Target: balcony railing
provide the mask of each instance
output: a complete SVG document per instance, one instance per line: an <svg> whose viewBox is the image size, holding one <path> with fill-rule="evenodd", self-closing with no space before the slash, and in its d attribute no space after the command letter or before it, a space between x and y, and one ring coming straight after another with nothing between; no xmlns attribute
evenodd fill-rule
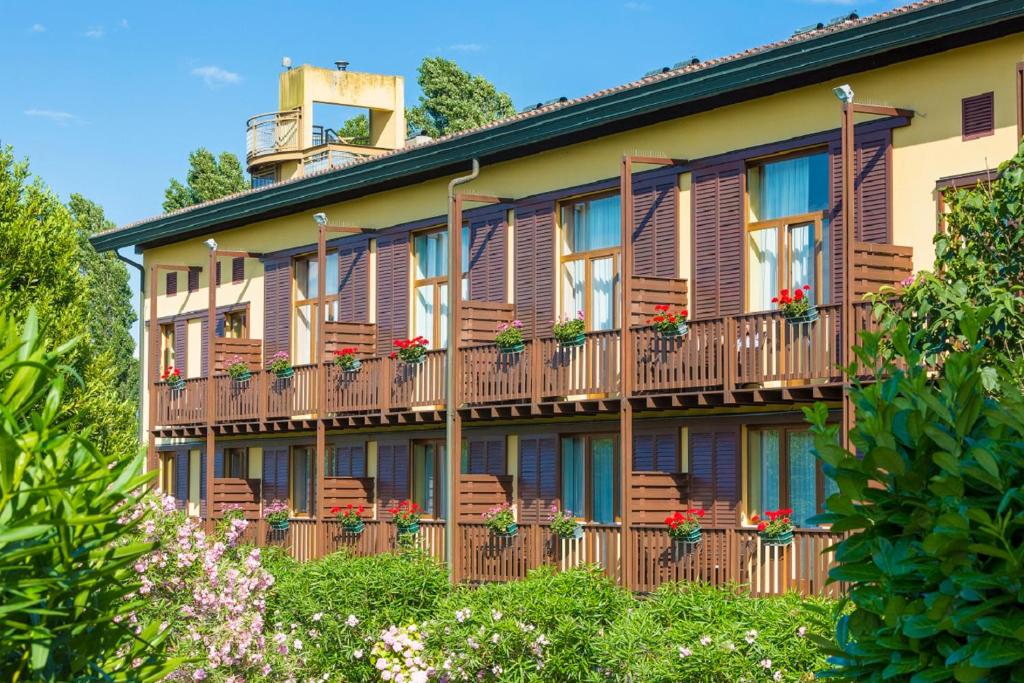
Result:
<svg viewBox="0 0 1024 683"><path fill-rule="evenodd" d="M247 146L247 159L251 161L256 157L283 152L294 151L299 148L299 132L300 112L296 110L265 113L251 117L248 121L246 134Z"/></svg>

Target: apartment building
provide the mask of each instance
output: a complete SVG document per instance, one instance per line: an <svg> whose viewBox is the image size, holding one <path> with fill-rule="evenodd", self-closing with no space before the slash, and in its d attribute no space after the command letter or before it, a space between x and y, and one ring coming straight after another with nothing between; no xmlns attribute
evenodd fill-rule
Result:
<svg viewBox="0 0 1024 683"><path fill-rule="evenodd" d="M681 63L608 90L530 108L505 120L436 140L406 141L400 78L304 66L282 72L280 110L249 120L249 162L255 189L111 230L92 239L99 250L134 246L146 265L146 420L150 465L187 512L214 520L233 504L254 520L273 499L287 502L291 518L287 532L253 525L255 542L284 544L302 559L347 547L358 553L387 552L397 543L389 509L409 498L426 511L415 543L449 563L455 580L477 582L517 578L536 565L597 563L614 579L643 592L666 580L745 581L757 592L838 590L824 584L834 532L810 524L832 487L817 464L801 408L823 401L839 426L851 421L844 374L856 333L874 325L865 296L931 265L944 188L977 182L1016 151L1024 124L1024 5L1006 0L932 0L863 18L846 16L730 57ZM362 105L371 112L371 140L347 141L313 122L313 102ZM750 521L755 512L792 507L796 541L783 549L763 547ZM690 547L671 542L663 517L689 507L706 509L703 543ZM781 290L809 284L818 319L794 324L771 301ZM515 504L519 532L510 538L491 535L480 513L501 502ZM658 306L689 310L687 334L664 338L648 322ZM586 326L581 345L565 347L552 338L552 320L580 313ZM526 343L518 353L504 353L493 344L497 324L521 320ZM578 538L557 539L547 526L551 507L572 511L583 525ZM346 534L330 511L350 503L366 506L364 532ZM421 363L390 357L396 342L418 336L429 341ZM335 352L349 347L362 365L354 373L335 366ZM286 355L293 370L281 378L267 368L276 354ZM178 368L185 379L178 389L161 378L167 367ZM241 359L252 378L240 382L226 372Z"/></svg>

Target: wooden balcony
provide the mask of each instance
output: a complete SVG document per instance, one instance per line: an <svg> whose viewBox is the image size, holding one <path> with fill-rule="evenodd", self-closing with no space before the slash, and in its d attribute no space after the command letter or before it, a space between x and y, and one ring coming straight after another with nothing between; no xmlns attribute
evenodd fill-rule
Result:
<svg viewBox="0 0 1024 683"><path fill-rule="evenodd" d="M574 403L613 411L621 397L621 373L633 372L634 393L629 397L640 408L728 405L734 403L811 400L832 397L842 381L841 368L848 360L842 349L841 306L818 306L819 318L815 322L792 324L776 311L690 321L686 336L664 338L648 327L632 327L634 361L631 368L620 368L621 330L588 332L581 347L563 348L552 338L527 340L521 353L503 353L493 344L470 343L462 348L462 408L468 417L498 417L512 409L516 416L542 414L556 406L565 411ZM326 400L324 418L350 424L439 422L446 400L447 353L443 350L430 350L419 365L364 354L360 370L346 373L330 363L324 370ZM214 375L214 425L253 427L290 421L303 424L318 418L318 366L295 366L293 376L283 380L266 371L254 371L250 380L241 384L225 374ZM183 389L173 390L161 382L156 389L157 429L197 429L209 421L207 378L186 379ZM876 329L869 303L854 304L854 333Z"/></svg>

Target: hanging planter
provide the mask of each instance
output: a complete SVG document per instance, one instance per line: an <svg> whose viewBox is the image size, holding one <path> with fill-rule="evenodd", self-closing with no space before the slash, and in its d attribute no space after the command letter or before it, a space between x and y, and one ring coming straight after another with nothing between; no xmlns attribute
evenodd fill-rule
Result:
<svg viewBox="0 0 1024 683"><path fill-rule="evenodd" d="M813 305L808 308L806 312L800 315L787 315L786 318L787 322L792 325L798 325L812 323L819 319L819 313L817 308Z"/></svg>
<svg viewBox="0 0 1024 683"><path fill-rule="evenodd" d="M502 322L498 324L495 340L499 353L506 354L515 354L520 353L525 349L525 345L522 333L523 323L517 319L510 322Z"/></svg>
<svg viewBox="0 0 1024 683"><path fill-rule="evenodd" d="M819 317L818 311L809 294L811 288L808 284L797 288L791 293L789 289L782 289L778 296L772 298L772 302L777 304L787 322L792 325L798 325L810 323L817 321Z"/></svg>
<svg viewBox="0 0 1024 683"><path fill-rule="evenodd" d="M397 347L397 351L393 351L389 357L392 359L398 359L408 365L419 365L425 360L425 356L428 340L420 336L414 338L403 340L394 340L393 344Z"/></svg>
<svg viewBox="0 0 1024 683"><path fill-rule="evenodd" d="M289 527L289 510L287 505L283 502L279 500L274 500L264 508L264 518L272 530L280 532L287 531Z"/></svg>
<svg viewBox="0 0 1024 683"><path fill-rule="evenodd" d="M286 379L291 378L294 374L294 370L291 364L288 353L284 351L278 351L271 359L268 365L269 370L273 372L278 379Z"/></svg>
<svg viewBox="0 0 1024 683"><path fill-rule="evenodd" d="M559 510L556 506L552 506L551 514L548 519L550 523L552 532L560 539L582 539L584 534L583 526L576 519L573 515L571 510Z"/></svg>
<svg viewBox="0 0 1024 683"><path fill-rule="evenodd" d="M176 392L180 391L185 387L185 382L179 369L172 367L167 367L160 378L165 381L170 390Z"/></svg>
<svg viewBox="0 0 1024 683"><path fill-rule="evenodd" d="M421 510L417 503L408 500L404 500L395 507L391 508L389 512L393 517L399 537L405 536L407 537L417 534L420 528L420 524Z"/></svg>
<svg viewBox="0 0 1024 683"><path fill-rule="evenodd" d="M656 331L661 337L668 338L674 338L684 336L688 331L688 312L685 308L677 312L670 312L668 305L655 305L656 314L647 321Z"/></svg>
<svg viewBox="0 0 1024 683"><path fill-rule="evenodd" d="M790 517L792 509L788 508L770 511L766 511L764 515L768 518L767 522L755 515L751 518L751 522L757 525L758 534L763 545L778 547L790 545L793 541L794 535L794 528Z"/></svg>
<svg viewBox="0 0 1024 683"><path fill-rule="evenodd" d="M515 508L507 503L502 503L482 513L486 524L493 534L500 537L514 537L518 532L518 525L515 519Z"/></svg>
<svg viewBox="0 0 1024 683"><path fill-rule="evenodd" d="M585 333L581 333L573 337L564 339L558 339L559 346L563 349L569 349L583 346L585 342Z"/></svg>
<svg viewBox="0 0 1024 683"><path fill-rule="evenodd" d="M702 539L702 529L697 528L678 536L674 536L673 539L676 543L687 545L697 545L701 543Z"/></svg>
<svg viewBox="0 0 1024 683"><path fill-rule="evenodd" d="M553 334L561 349L567 349L582 346L585 341L585 324L583 311L578 311L575 318L567 317L560 321L554 321L552 327Z"/></svg>
<svg viewBox="0 0 1024 683"><path fill-rule="evenodd" d="M358 535L362 533L365 527L364 521L361 516L365 509L363 505L355 506L349 502L344 509L339 506L332 507L331 512L341 525L344 532L353 535Z"/></svg>
<svg viewBox="0 0 1024 683"><path fill-rule="evenodd" d="M771 547L783 547L792 544L794 537L793 531L789 530L778 534L770 535L760 532L758 534L763 545Z"/></svg>
<svg viewBox="0 0 1024 683"><path fill-rule="evenodd" d="M361 367L361 360L354 356L359 351L354 347L339 349L334 352L335 356L334 363L342 372L351 373L358 372Z"/></svg>
<svg viewBox="0 0 1024 683"><path fill-rule="evenodd" d="M699 544L702 539L702 529L699 522L704 516L706 512L702 509L689 509L685 513L678 511L666 518L665 523L674 542L693 545Z"/></svg>
<svg viewBox="0 0 1024 683"><path fill-rule="evenodd" d="M416 535L420 529L420 525L418 521L407 524L400 524L396 523L397 530L399 535Z"/></svg>
<svg viewBox="0 0 1024 683"><path fill-rule="evenodd" d="M228 366L227 371L235 385L245 386L251 378L251 372L246 362L241 357L237 355L228 360Z"/></svg>
<svg viewBox="0 0 1024 683"><path fill-rule="evenodd" d="M271 529L275 531L283 532L288 530L289 526L289 522L288 518L283 520L275 521L269 521L268 523Z"/></svg>

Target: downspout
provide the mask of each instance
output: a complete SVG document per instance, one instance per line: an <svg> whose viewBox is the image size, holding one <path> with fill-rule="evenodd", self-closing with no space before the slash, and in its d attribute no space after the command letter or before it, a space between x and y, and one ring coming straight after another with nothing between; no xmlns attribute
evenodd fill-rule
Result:
<svg viewBox="0 0 1024 683"><path fill-rule="evenodd" d="M448 494L445 503L446 511L445 555L450 574L454 577L456 570L454 546L454 537L457 532L455 499L457 494L458 479L461 468L461 422L458 417L459 377L457 371L461 310L461 206L455 194L456 188L477 178L480 172L479 160L473 157L471 174L451 179L448 185L448 228L449 246L448 269L448 303L449 313L446 358L446 436L447 450L445 478L448 483Z"/></svg>
<svg viewBox="0 0 1024 683"><path fill-rule="evenodd" d="M144 317L145 303L145 269L142 265L122 255L115 248L114 254L121 261L135 268L139 274L139 305L137 318L138 324L138 338L137 347L139 354L139 371L138 382L137 419L140 443L145 442L145 428L143 424L143 403L146 371L144 351L145 347L143 343L145 327Z"/></svg>

